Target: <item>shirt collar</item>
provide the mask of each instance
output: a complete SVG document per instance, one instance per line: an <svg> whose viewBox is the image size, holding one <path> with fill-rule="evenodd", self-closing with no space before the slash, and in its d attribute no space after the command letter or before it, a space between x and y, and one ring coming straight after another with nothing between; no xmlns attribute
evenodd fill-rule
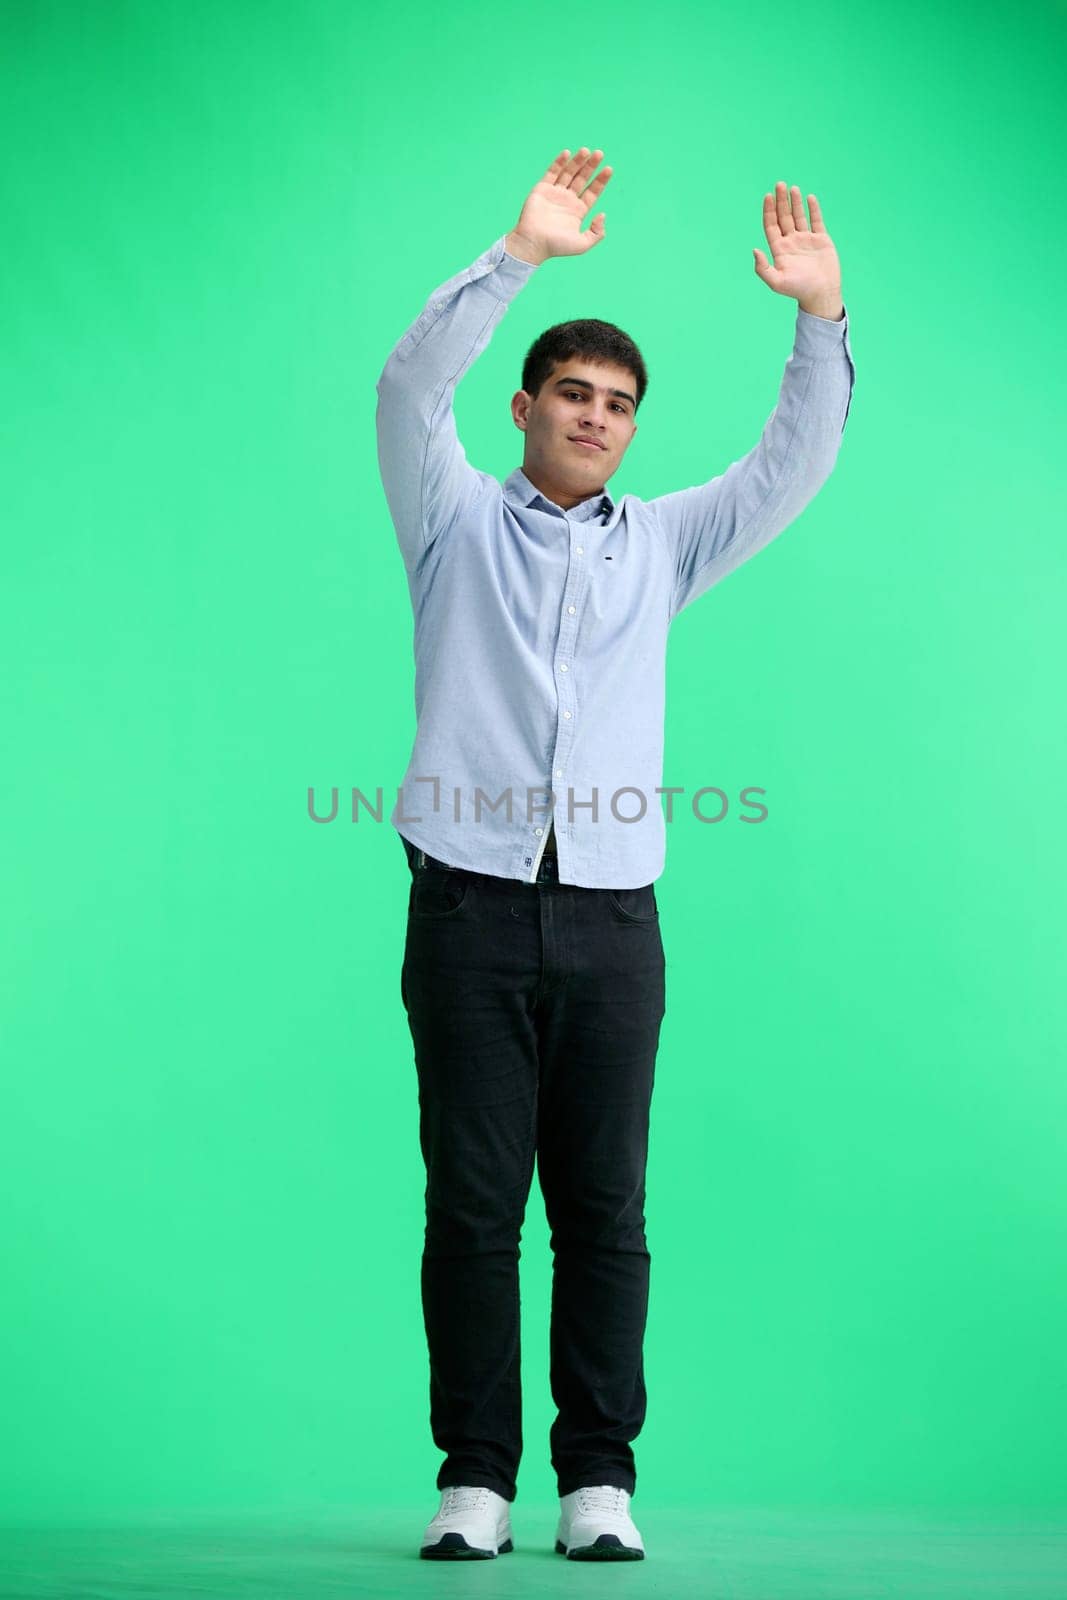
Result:
<svg viewBox="0 0 1067 1600"><path fill-rule="evenodd" d="M563 511L560 507L546 497L532 483L521 468L515 469L504 482L505 497L527 507L539 498L548 509ZM610 517L614 509L614 501L604 488L564 513L572 520L585 521L600 516Z"/></svg>

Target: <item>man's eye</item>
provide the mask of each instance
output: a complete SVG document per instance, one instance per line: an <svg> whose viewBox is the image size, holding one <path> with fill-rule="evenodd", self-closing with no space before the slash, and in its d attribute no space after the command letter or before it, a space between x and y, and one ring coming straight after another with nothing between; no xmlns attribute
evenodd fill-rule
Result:
<svg viewBox="0 0 1067 1600"><path fill-rule="evenodd" d="M581 392L575 391L568 392L566 397L571 398L585 398ZM625 414L625 407L618 403L613 403L614 408Z"/></svg>

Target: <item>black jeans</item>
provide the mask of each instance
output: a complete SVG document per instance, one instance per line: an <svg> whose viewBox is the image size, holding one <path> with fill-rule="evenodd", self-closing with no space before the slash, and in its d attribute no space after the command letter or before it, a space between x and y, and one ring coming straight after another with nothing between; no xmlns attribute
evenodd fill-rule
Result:
<svg viewBox="0 0 1067 1600"><path fill-rule="evenodd" d="M550 1431L551 1458L560 1496L586 1484L614 1484L634 1493L636 1474L631 1442L644 1424L646 1401L642 1353L648 1302L650 1257L645 1236L645 1175L654 1066L665 1003L665 963L654 885L613 891L560 884L555 857L545 856L536 884L449 867L403 840L412 874L401 985L417 1068L426 1211L421 1290L430 1368L430 1423L434 1442L445 1454L436 1485L484 1484L513 1501L521 1452L519 1240L536 1157L553 1252L549 1384L558 1413Z"/></svg>

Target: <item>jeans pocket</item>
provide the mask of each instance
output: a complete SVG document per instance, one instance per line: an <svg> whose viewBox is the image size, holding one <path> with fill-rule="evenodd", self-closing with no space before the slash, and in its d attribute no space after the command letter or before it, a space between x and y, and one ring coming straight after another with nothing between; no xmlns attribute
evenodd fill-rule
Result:
<svg viewBox="0 0 1067 1600"><path fill-rule="evenodd" d="M609 905L618 920L630 923L654 923L658 920L659 912L653 883L636 888L607 890Z"/></svg>
<svg viewBox="0 0 1067 1600"><path fill-rule="evenodd" d="M462 869L432 867L428 865L417 870L413 879L410 901L410 914L416 918L438 919L456 916L469 903L472 880Z"/></svg>

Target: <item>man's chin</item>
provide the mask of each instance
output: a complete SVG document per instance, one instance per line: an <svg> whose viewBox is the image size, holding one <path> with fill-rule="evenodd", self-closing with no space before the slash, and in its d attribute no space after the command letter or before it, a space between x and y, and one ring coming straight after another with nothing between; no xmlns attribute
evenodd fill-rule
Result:
<svg viewBox="0 0 1067 1600"><path fill-rule="evenodd" d="M580 463L580 469L583 473L583 481L587 482L590 478L603 476L606 470L608 461L607 452L599 450L587 449L580 447L572 450L565 467L570 471L575 471L575 456L585 455L589 457L588 462Z"/></svg>

